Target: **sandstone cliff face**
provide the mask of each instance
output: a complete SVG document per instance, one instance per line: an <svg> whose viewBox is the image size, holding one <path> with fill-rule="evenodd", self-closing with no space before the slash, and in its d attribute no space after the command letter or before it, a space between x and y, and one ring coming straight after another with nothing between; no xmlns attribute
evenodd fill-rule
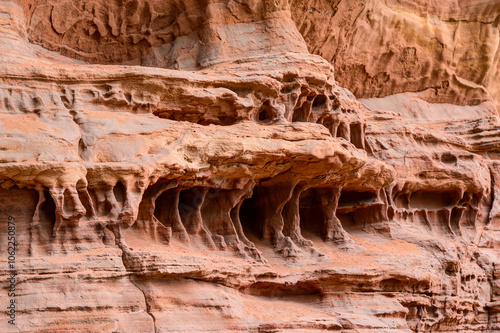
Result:
<svg viewBox="0 0 500 333"><path fill-rule="evenodd" d="M0 332L312 332L329 330L347 332L496 332L500 331L500 182L497 60L499 5L494 1L332 1L270 0L192 1L188 0L68 1L0 1L0 237L2 282L13 274L7 259L9 215L16 219L16 326L9 324L5 308L11 298L7 284L0 289L4 318L0 323Z"/></svg>
<svg viewBox="0 0 500 333"><path fill-rule="evenodd" d="M493 100L499 106L499 86L496 78L499 68L498 57L500 4L496 1L438 0L398 1L394 0L384 1L370 0L354 2L338 0L334 1L317 0L308 2L297 0L291 2L293 17L311 52L322 56L335 66L339 83L353 92L358 98L383 97L399 93L420 92L424 100L436 103L449 103L463 105L476 105Z"/></svg>

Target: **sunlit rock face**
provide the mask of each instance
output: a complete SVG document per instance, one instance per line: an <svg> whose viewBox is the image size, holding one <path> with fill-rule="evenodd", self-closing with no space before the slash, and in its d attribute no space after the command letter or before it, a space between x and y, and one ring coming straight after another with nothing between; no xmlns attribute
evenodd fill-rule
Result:
<svg viewBox="0 0 500 333"><path fill-rule="evenodd" d="M418 92L423 100L434 103L448 103L460 105L476 105L493 100L496 105L500 105L500 86L497 79L499 67L498 58L500 2L487 0L418 0L414 1L398 0L380 1L376 0L352 1L336 0L332 1L320 0L307 1L291 0L292 16L312 53L321 55L335 66L339 83L350 90L359 98L383 97L400 93Z"/></svg>
<svg viewBox="0 0 500 333"><path fill-rule="evenodd" d="M1 332L491 332L500 331L500 152L497 80L500 6L494 1L423 1L181 0L93 0L55 1L0 1L0 268ZM9 219L15 221L15 274L8 260ZM8 322L9 300L16 300L15 326ZM15 297L9 294L8 277L16 276Z"/></svg>

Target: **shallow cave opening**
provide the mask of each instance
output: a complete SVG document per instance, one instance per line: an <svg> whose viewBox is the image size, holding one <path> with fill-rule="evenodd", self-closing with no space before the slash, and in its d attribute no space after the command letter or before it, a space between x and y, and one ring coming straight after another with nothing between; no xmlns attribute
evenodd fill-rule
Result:
<svg viewBox="0 0 500 333"><path fill-rule="evenodd" d="M178 208L181 220L185 223L188 217L199 210L204 198L203 189L201 188L192 188L186 189L180 191L179 197Z"/></svg>
<svg viewBox="0 0 500 333"><path fill-rule="evenodd" d="M309 116L309 111L305 101L305 103L301 105L303 106L294 109L292 118L292 122L306 122Z"/></svg>
<svg viewBox="0 0 500 333"><path fill-rule="evenodd" d="M126 191L125 187L121 182L117 182L113 189L113 193L115 197L116 200L120 206L120 208L122 208L126 198Z"/></svg>
<svg viewBox="0 0 500 333"><path fill-rule="evenodd" d="M460 194L456 191L452 190L444 191L439 191L419 190L412 193L410 197L409 203L411 208L416 209L440 209L442 208L456 206L461 199Z"/></svg>
<svg viewBox="0 0 500 333"><path fill-rule="evenodd" d="M225 115L219 115L218 117L218 121L209 122L207 125L213 124L221 126L229 126L234 124L237 123L237 118L233 115L229 115L223 116ZM274 114L271 119L271 120L274 119Z"/></svg>
<svg viewBox="0 0 500 333"><path fill-rule="evenodd" d="M350 141L350 130L349 126L345 123L344 122L340 122L337 129L336 137L343 138L348 141Z"/></svg>
<svg viewBox="0 0 500 333"><path fill-rule="evenodd" d="M312 111L316 113L320 113L324 111L325 107L326 109L327 97L324 95L318 95L314 100L312 106Z"/></svg>
<svg viewBox="0 0 500 333"><path fill-rule="evenodd" d="M177 114L170 120L179 121L185 121L205 126L212 125L224 126L228 126L232 125L236 123L238 119L235 115L226 115L220 114L216 116L203 115L199 115L186 113L180 113L182 114Z"/></svg>
<svg viewBox="0 0 500 333"><path fill-rule="evenodd" d="M112 208L111 203L107 200L104 198L103 193L106 191L101 187L95 187L89 189L89 194L91 199L91 203L95 203L95 211L98 217L100 217L107 216L110 212ZM91 210L87 210L88 212Z"/></svg>
<svg viewBox="0 0 500 333"><path fill-rule="evenodd" d="M353 212L345 213L344 213L337 211L336 216L340 221L342 226L346 231L350 232L355 229L356 229L356 225L354 213Z"/></svg>
<svg viewBox="0 0 500 333"><path fill-rule="evenodd" d="M441 157L441 162L446 164L450 164L454 165L457 164L458 160L456 156L450 153L444 153Z"/></svg>
<svg viewBox="0 0 500 333"><path fill-rule="evenodd" d="M55 225L56 215L55 213L56 209L55 203L48 190L44 190L44 197L45 201L40 205L39 212L39 218L40 230L43 237L47 239L50 239L52 235L53 229Z"/></svg>
<svg viewBox="0 0 500 333"><path fill-rule="evenodd" d="M336 213L337 218L340 220L343 227L346 231L363 230L370 223L379 221L381 216L378 216L377 211L380 207L374 206L377 200L377 193L370 191L368 191L346 189L341 191L341 192Z"/></svg>
<svg viewBox="0 0 500 333"><path fill-rule="evenodd" d="M402 208L409 209L409 195L406 193L395 193L393 199L395 204L397 208Z"/></svg>
<svg viewBox="0 0 500 333"><path fill-rule="evenodd" d="M455 276L459 273L460 269L458 264L454 262L448 262L442 265L445 267L443 267L446 275L451 276Z"/></svg>
<svg viewBox="0 0 500 333"><path fill-rule="evenodd" d="M364 149L363 124L359 123L353 123L351 124L350 125L350 140L351 142L356 148L360 149Z"/></svg>
<svg viewBox="0 0 500 333"><path fill-rule="evenodd" d="M324 239L326 235L325 224L325 216L323 207L319 191L313 188L305 191L301 194L299 202L300 226L301 231L312 234L316 235Z"/></svg>
<svg viewBox="0 0 500 333"><path fill-rule="evenodd" d="M369 191L342 190L339 200L338 206L339 208L346 207L351 207L363 205L367 205L375 202L377 198L377 194L373 192Z"/></svg>
<svg viewBox="0 0 500 333"><path fill-rule="evenodd" d="M257 119L256 119L258 122L266 124L272 122L276 116L274 111L271 105L269 100L266 100L262 105L258 111L257 114Z"/></svg>
<svg viewBox="0 0 500 333"><path fill-rule="evenodd" d="M303 98L299 98L299 102L296 106L293 111L292 122L308 122L311 114L312 109L312 105L314 97L313 95L309 96L308 96L306 100L303 100Z"/></svg>
<svg viewBox="0 0 500 333"><path fill-rule="evenodd" d="M155 200L155 204L154 215L158 221L166 227L171 227L172 223L171 219L172 213L171 215L173 209L178 209L178 189L174 188L175 189L170 189L165 191Z"/></svg>
<svg viewBox="0 0 500 333"><path fill-rule="evenodd" d="M259 192L258 188L256 188L252 197L244 200L241 206L239 214L240 221L245 235L251 235L258 239L262 239L264 235L263 229L264 215L265 214L259 204Z"/></svg>

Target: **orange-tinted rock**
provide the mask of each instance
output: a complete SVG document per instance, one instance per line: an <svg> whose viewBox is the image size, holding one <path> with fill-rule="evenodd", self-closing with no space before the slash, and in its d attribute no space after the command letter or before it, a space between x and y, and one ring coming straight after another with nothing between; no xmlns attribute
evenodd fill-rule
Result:
<svg viewBox="0 0 500 333"><path fill-rule="evenodd" d="M475 1L463 0L445 1L439 0L421 1L379 1L375 0L357 1L338 0L334 1L318 0L311 1L291 0L292 16L312 53L321 55L335 66L339 83L350 90L359 98L382 97L399 93L428 91L424 100L435 103L449 103L463 105L476 105L493 98L497 106L500 105L497 75L498 69L498 31L500 4L495 1Z"/></svg>
<svg viewBox="0 0 500 333"><path fill-rule="evenodd" d="M8 216L16 218L16 326L0 320L0 332L315 332L331 330L350 332L497 332L500 328L500 227L498 130L500 126L496 105L497 4L490 0L468 2L290 1L89 0L49 1L0 1L0 234L0 278L5 282L12 273L7 264ZM0 290L4 315L10 298L8 285Z"/></svg>

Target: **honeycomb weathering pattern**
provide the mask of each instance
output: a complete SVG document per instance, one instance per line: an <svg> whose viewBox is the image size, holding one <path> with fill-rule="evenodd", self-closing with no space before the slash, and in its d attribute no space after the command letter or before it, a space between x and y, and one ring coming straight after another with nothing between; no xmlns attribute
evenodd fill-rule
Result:
<svg viewBox="0 0 500 333"><path fill-rule="evenodd" d="M500 328L500 198L498 90L499 5L496 1L258 0L88 0L60 1L0 1L0 270L1 332L322 332L498 332ZM16 326L8 324L9 279L8 253L9 215L16 220Z"/></svg>

